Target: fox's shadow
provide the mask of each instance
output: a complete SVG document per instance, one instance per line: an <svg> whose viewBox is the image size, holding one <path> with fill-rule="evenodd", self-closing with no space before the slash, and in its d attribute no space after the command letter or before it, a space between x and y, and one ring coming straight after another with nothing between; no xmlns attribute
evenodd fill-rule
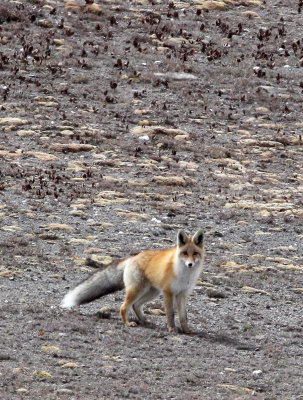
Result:
<svg viewBox="0 0 303 400"><path fill-rule="evenodd" d="M180 332L175 334L185 337L190 337L202 339L211 343L215 343L224 345L229 347L233 347L238 350L249 351L255 351L259 349L259 347L251 343L247 342L243 342L234 337L228 335L223 333L210 333L203 331L199 331L192 333L188 334L184 334L180 331ZM162 335L172 335L167 331L167 327L162 327L152 322L145 324L140 324L136 318L129 319L138 323L138 327L132 328L127 329L134 329L141 328L154 331L156 333ZM98 312L90 316L99 319L110 319L114 322L119 323L119 319L117 316L117 319L112 317L111 313Z"/></svg>
<svg viewBox="0 0 303 400"><path fill-rule="evenodd" d="M222 333L215 334L213 333L209 333L201 331L196 333L191 336L193 336L206 340L211 343L215 343L222 344L229 347L233 347L238 350L249 351L254 351L258 350L258 347L251 343L247 342L243 342L234 337L232 337L226 334Z"/></svg>

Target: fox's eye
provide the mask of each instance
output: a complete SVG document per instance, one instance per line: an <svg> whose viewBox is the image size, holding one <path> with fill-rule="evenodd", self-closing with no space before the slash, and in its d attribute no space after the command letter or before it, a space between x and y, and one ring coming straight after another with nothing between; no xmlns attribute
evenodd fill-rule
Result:
<svg viewBox="0 0 303 400"><path fill-rule="evenodd" d="M193 255L194 257L199 255L199 253L198 252L194 252Z"/></svg>
<svg viewBox="0 0 303 400"><path fill-rule="evenodd" d="M183 254L184 256L188 256L188 252L186 251L184 251Z"/></svg>

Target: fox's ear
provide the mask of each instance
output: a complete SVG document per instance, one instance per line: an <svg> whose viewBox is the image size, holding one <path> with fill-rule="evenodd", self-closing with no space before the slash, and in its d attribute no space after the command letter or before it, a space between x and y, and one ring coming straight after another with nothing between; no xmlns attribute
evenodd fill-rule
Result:
<svg viewBox="0 0 303 400"><path fill-rule="evenodd" d="M179 230L177 236L177 243L178 247L182 247L183 246L187 243L188 239L188 237L186 233L182 230Z"/></svg>
<svg viewBox="0 0 303 400"><path fill-rule="evenodd" d="M199 229L195 234L193 237L193 240L194 244L200 247L202 247L204 242L204 233L202 229Z"/></svg>

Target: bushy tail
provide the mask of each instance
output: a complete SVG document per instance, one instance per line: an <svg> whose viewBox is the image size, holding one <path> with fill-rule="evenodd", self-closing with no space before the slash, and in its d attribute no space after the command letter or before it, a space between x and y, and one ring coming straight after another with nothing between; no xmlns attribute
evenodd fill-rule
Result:
<svg viewBox="0 0 303 400"><path fill-rule="evenodd" d="M61 303L61 307L66 308L70 308L86 303L90 302L107 294L109 294L124 288L123 275L124 268L124 264L123 260L111 264L105 269L101 271L96 272L73 289L68 292L64 297Z"/></svg>

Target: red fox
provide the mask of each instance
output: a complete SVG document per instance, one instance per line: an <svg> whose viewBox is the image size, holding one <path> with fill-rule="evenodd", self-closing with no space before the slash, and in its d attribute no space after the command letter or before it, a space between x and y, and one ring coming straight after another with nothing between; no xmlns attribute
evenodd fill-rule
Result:
<svg viewBox="0 0 303 400"><path fill-rule="evenodd" d="M174 248L159 250L150 250L142 252L135 256L123 259L111 264L105 269L94 274L65 295L61 304L63 308L69 308L89 302L108 294L126 288L125 300L120 309L122 320L126 326L136 326L135 322L129 320L129 310L131 306L140 324L148 324L142 311L143 305L158 296L161 291L163 292L168 330L174 332L179 332L175 325L174 306L177 308L182 332L191 333L187 323L186 304L187 297L192 291L202 269L205 251L204 246L204 234L200 228L191 238L181 229L177 235L177 244Z"/></svg>

